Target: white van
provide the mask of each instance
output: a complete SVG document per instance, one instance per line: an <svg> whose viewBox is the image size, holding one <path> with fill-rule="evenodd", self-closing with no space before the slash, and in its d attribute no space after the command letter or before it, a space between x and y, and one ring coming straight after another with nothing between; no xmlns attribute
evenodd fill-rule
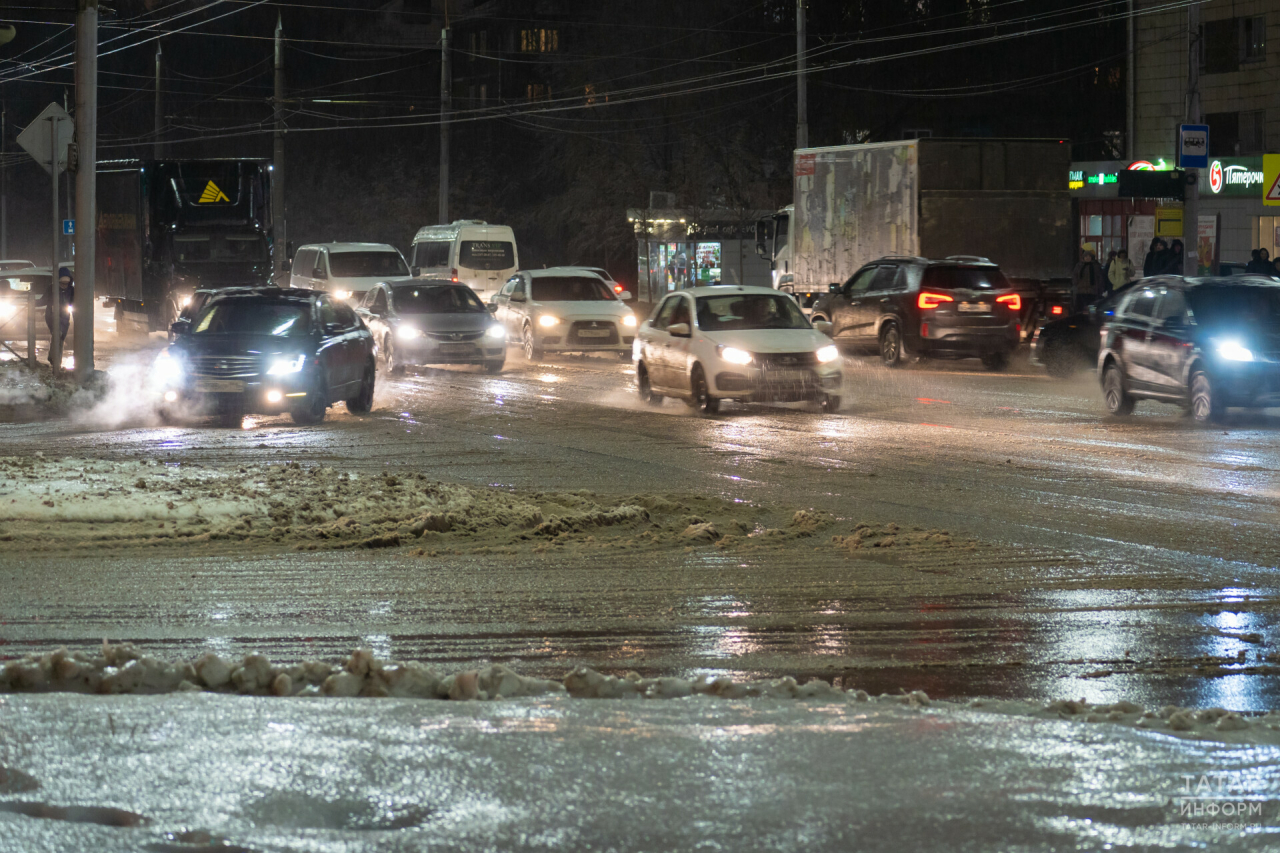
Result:
<svg viewBox="0 0 1280 853"><path fill-rule="evenodd" d="M496 292L519 267L515 235L509 226L491 225L479 220L458 220L449 225L428 226L421 228L414 238L411 251L411 263L413 276L446 277L467 285L484 299Z"/></svg>
<svg viewBox="0 0 1280 853"><path fill-rule="evenodd" d="M336 299L358 303L365 293L380 282L409 276L409 270L399 250L388 244L366 243L326 243L301 246L296 252L290 268L290 287L315 289L328 292Z"/></svg>

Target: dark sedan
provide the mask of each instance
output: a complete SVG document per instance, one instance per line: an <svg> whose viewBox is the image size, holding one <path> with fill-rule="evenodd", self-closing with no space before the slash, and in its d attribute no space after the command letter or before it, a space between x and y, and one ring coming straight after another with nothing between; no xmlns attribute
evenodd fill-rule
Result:
<svg viewBox="0 0 1280 853"><path fill-rule="evenodd" d="M1085 311L1049 320L1034 333L1031 343L1032 361L1045 367L1049 375L1058 378L1069 378L1080 370L1092 369L1096 366L1100 342L1100 330L1103 323L1114 315L1116 305L1135 283L1129 283ZM1143 284L1160 283L1158 279L1147 279Z"/></svg>
<svg viewBox="0 0 1280 853"><path fill-rule="evenodd" d="M1280 281L1256 275L1195 279L1166 278L1141 282L1121 297L1114 314L1102 325L1098 372L1108 410L1115 415L1128 415L1139 398L1180 404L1199 422L1216 420L1230 406L1258 408L1280 404Z"/></svg>
<svg viewBox="0 0 1280 853"><path fill-rule="evenodd" d="M373 337L351 308L322 292L300 289L238 289L212 298L190 321L174 323L175 341L157 357L154 368L154 383L163 400L161 414L167 418L181 414L216 413L225 424L237 425L245 413L278 414L288 412L297 423L308 424L321 422L329 405L342 399L352 413L367 413L372 407L376 371Z"/></svg>
<svg viewBox="0 0 1280 853"><path fill-rule="evenodd" d="M490 311L468 286L441 279L410 279L380 283L365 294L358 311L371 330L389 372L401 372L406 365L451 364L482 365L487 372L498 373L504 366L506 350L505 329L491 317Z"/></svg>

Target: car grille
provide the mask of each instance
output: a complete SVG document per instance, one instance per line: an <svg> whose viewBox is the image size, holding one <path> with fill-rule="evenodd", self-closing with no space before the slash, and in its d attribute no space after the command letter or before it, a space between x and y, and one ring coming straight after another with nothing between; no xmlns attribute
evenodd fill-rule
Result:
<svg viewBox="0 0 1280 853"><path fill-rule="evenodd" d="M476 331L474 332L451 332L427 333L427 337L435 341L443 343L472 342L476 341L483 337L484 331Z"/></svg>
<svg viewBox="0 0 1280 853"><path fill-rule="evenodd" d="M817 366L816 352L811 351L795 353L759 353L753 354L753 360L760 369L766 371L778 369L783 370L795 370Z"/></svg>
<svg viewBox="0 0 1280 853"><path fill-rule="evenodd" d="M191 359L191 370L193 374L204 376L222 378L233 378L254 376L262 372L260 360L256 357L250 356L198 356Z"/></svg>
<svg viewBox="0 0 1280 853"><path fill-rule="evenodd" d="M619 338L615 324L608 321L579 321L571 324L567 339L567 344L596 345L615 345L619 343ZM580 335L582 331L608 331L608 336Z"/></svg>

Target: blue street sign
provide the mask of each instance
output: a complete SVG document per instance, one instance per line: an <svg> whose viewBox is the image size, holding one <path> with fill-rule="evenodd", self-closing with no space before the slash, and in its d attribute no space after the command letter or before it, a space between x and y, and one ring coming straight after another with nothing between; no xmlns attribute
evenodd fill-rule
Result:
<svg viewBox="0 0 1280 853"><path fill-rule="evenodd" d="M1209 127L1205 125L1184 125L1180 124L1177 165L1182 168L1208 168L1209 140Z"/></svg>
<svg viewBox="0 0 1280 853"><path fill-rule="evenodd" d="M62 222L62 230L64 235L74 235L75 231L75 220L71 219L64 219Z"/></svg>

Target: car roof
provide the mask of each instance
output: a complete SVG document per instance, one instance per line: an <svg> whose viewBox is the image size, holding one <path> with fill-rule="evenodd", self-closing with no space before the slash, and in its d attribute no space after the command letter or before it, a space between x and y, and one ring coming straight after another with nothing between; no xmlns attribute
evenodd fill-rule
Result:
<svg viewBox="0 0 1280 853"><path fill-rule="evenodd" d="M384 284L395 287L427 285L438 286L469 287L464 283L441 277L428 276L426 277L403 277L381 281L379 285Z"/></svg>
<svg viewBox="0 0 1280 853"><path fill-rule="evenodd" d="M1170 275L1151 277L1138 280L1133 284L1150 286L1161 285L1181 285L1186 288L1221 286L1239 287L1244 286L1271 287L1280 287L1280 280L1266 276L1254 274L1196 277L1185 277Z"/></svg>
<svg viewBox="0 0 1280 853"><path fill-rule="evenodd" d="M533 278L548 277L561 277L568 276L591 277L602 280L599 275L589 268L573 266L558 266L543 269L523 270L521 272L529 275Z"/></svg>
<svg viewBox="0 0 1280 853"><path fill-rule="evenodd" d="M324 291L301 288L281 288L268 286L260 287L241 287L227 288L215 293L215 297L219 295L236 298L260 297L296 301L308 301L315 297L329 295Z"/></svg>
<svg viewBox="0 0 1280 853"><path fill-rule="evenodd" d="M308 244L300 247L298 249L314 249L327 248L331 253L340 252L365 251L386 251L399 253L398 249L390 244L355 242L331 242L325 243Z"/></svg>
<svg viewBox="0 0 1280 853"><path fill-rule="evenodd" d="M788 295L769 287L723 284L721 285L709 285L690 288L674 292L687 293L695 297L729 295L739 293L754 294Z"/></svg>

